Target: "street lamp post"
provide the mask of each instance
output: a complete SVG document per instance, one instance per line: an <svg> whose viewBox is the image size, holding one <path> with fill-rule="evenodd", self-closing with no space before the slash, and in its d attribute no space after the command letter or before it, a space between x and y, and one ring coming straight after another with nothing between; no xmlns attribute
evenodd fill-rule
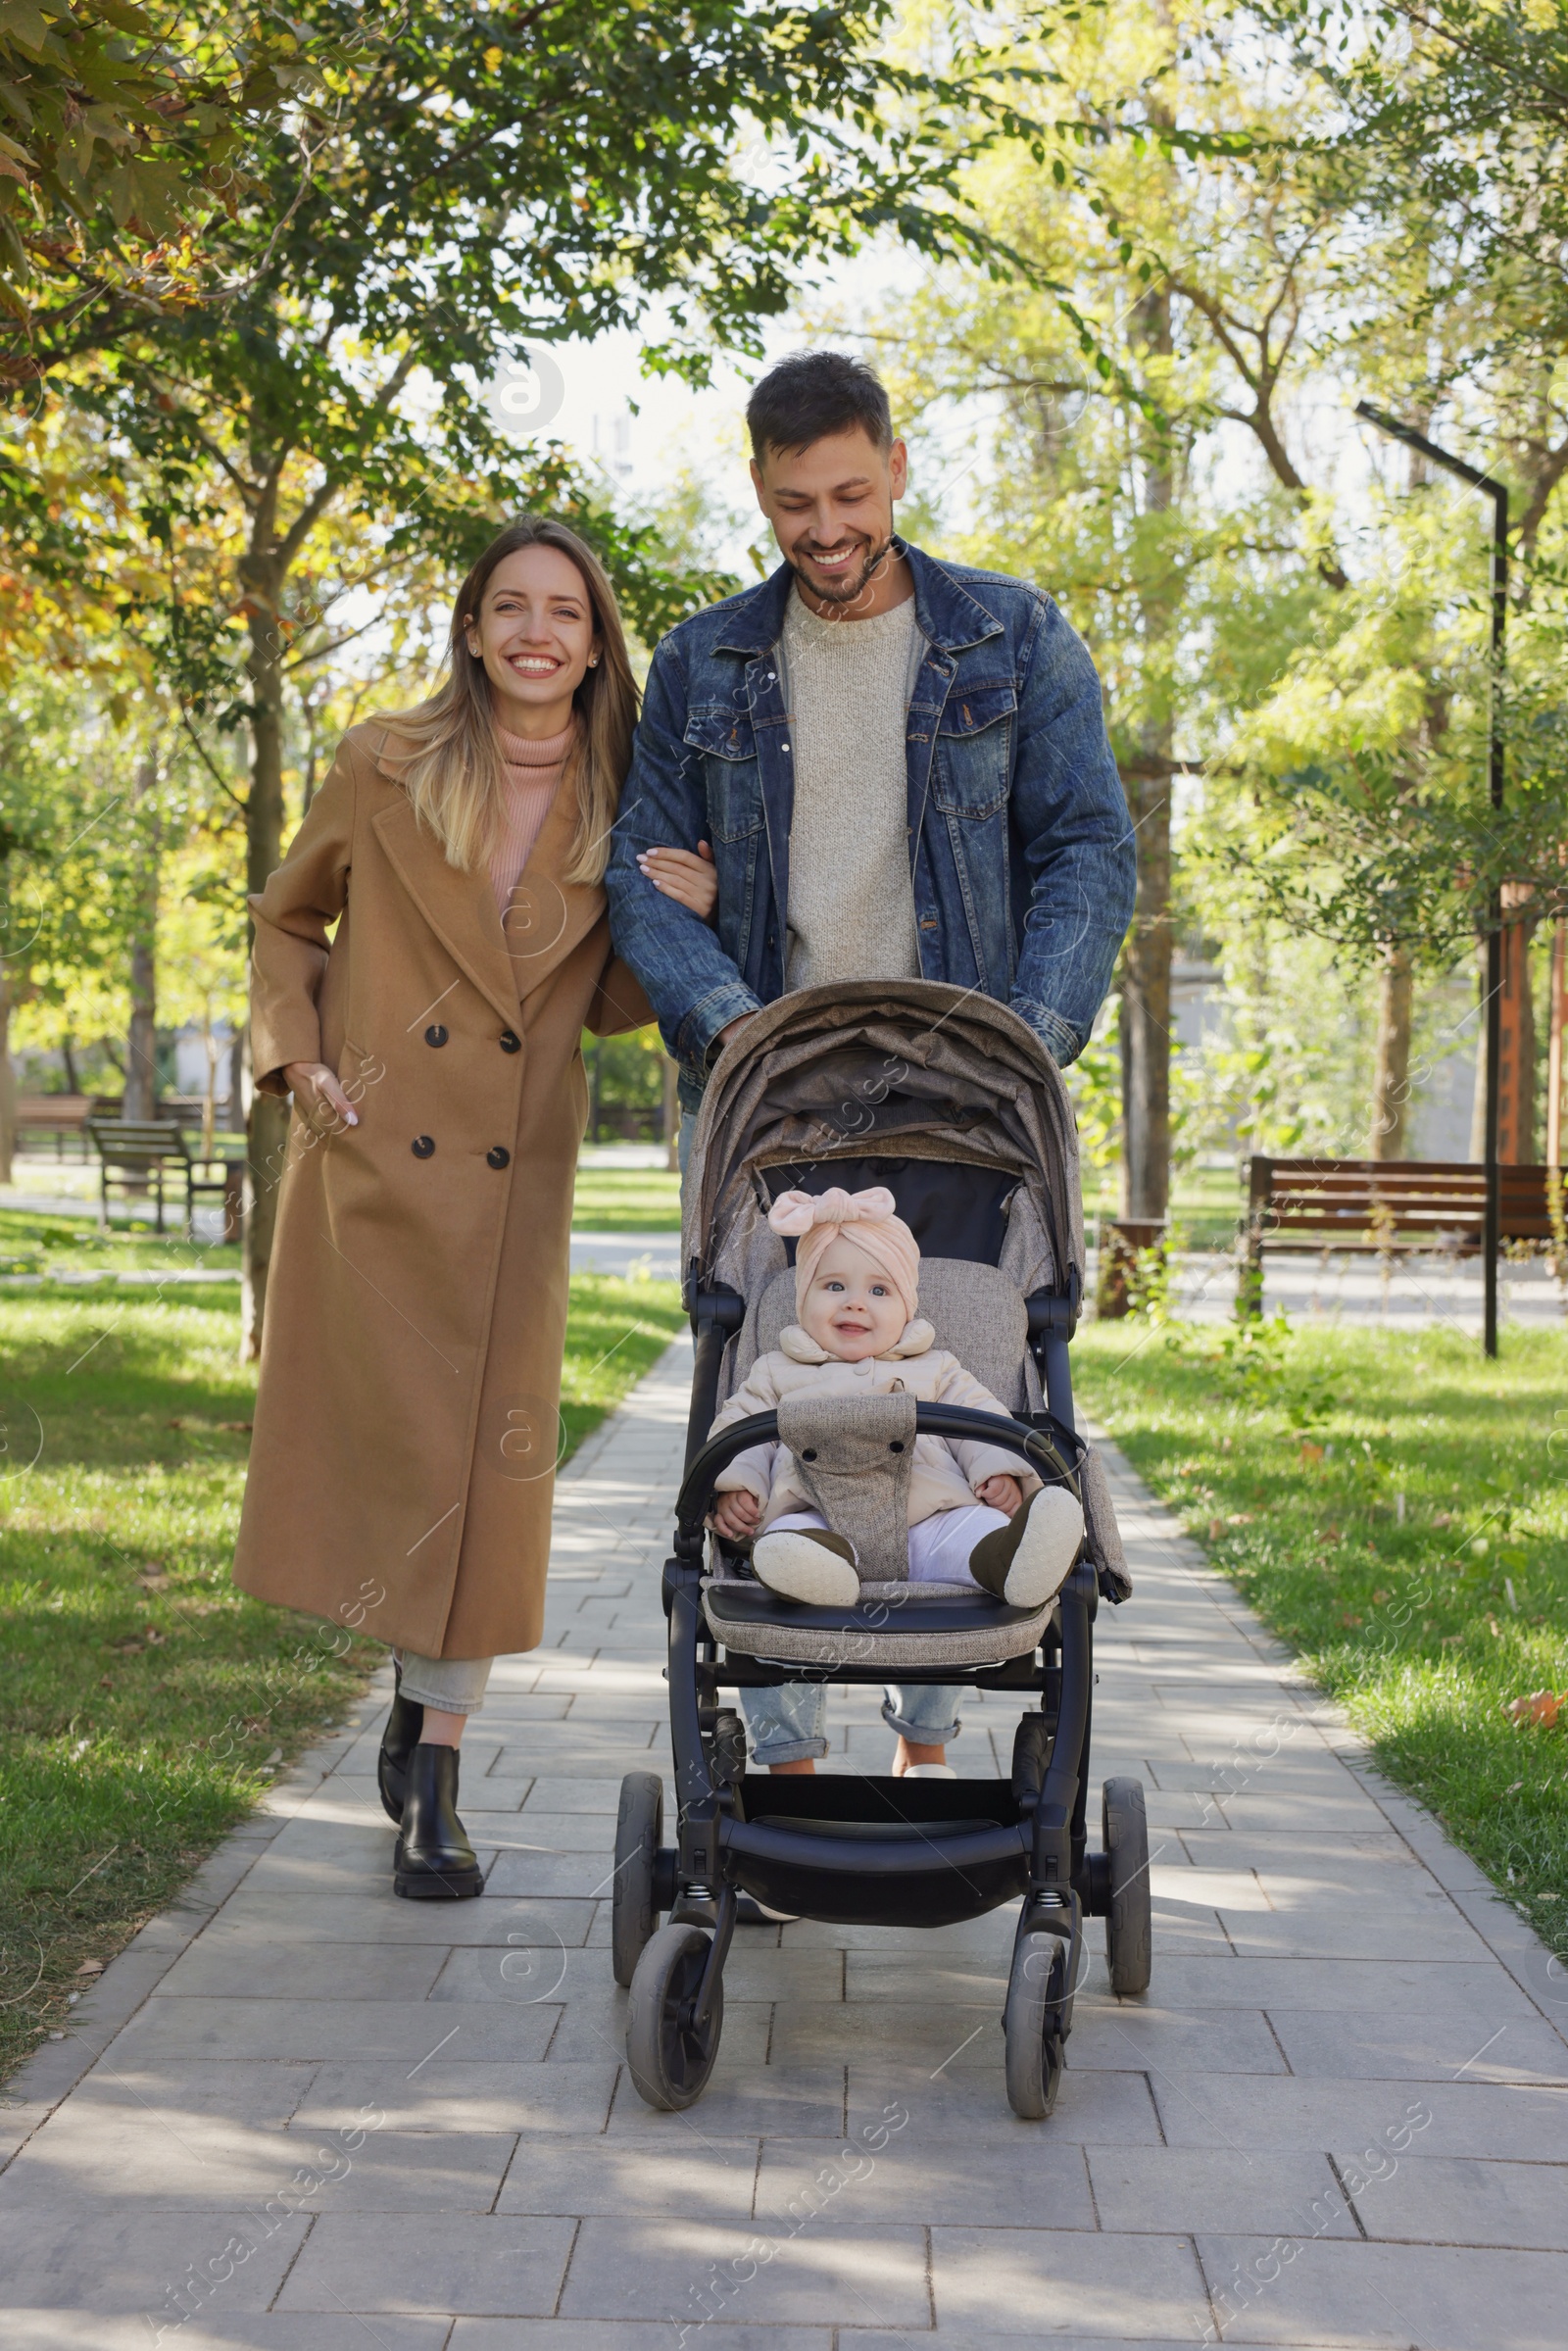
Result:
<svg viewBox="0 0 1568 2351"><path fill-rule="evenodd" d="M1403 443L1494 500L1494 526L1491 572L1492 612L1492 685L1489 769L1491 808L1500 810L1503 802L1504 753L1500 692L1505 644L1509 496L1506 486L1433 443L1426 435L1362 400L1354 412L1386 435ZM1494 883L1489 897L1486 942L1486 998L1484 1282L1484 1351L1492 1359L1497 1355L1497 1265L1499 1243L1498 1121L1502 965L1500 890Z"/></svg>

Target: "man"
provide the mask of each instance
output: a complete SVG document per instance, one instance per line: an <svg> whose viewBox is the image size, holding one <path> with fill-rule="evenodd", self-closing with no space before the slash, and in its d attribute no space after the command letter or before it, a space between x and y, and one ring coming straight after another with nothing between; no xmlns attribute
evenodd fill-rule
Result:
<svg viewBox="0 0 1568 2351"><path fill-rule="evenodd" d="M879 379L858 360L823 351L784 359L756 386L748 406L754 485L784 561L766 581L678 625L653 661L607 881L615 947L645 986L678 1069L682 1111L694 1115L710 1066L746 1018L787 990L858 979L922 977L978 989L1012 1006L1062 1065L1086 1044L1134 906L1135 857L1124 797L1106 737L1099 681L1086 648L1051 601L1029 583L930 558L895 535L894 507L906 488L907 457ZM757 1761L807 1771L821 1753L820 1690L804 1686L754 1695L746 1707ZM883 1709L902 1739L896 1770L942 1765L955 1692L913 1686ZM654 886L644 860L661 846L693 852L710 843L719 892L713 926Z"/></svg>

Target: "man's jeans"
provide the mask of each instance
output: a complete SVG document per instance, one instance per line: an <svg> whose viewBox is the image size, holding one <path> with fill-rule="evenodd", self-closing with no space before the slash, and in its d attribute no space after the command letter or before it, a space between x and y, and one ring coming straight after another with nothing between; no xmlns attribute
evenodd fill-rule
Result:
<svg viewBox="0 0 1568 2351"><path fill-rule="evenodd" d="M756 1768L820 1758L829 1752L824 1731L827 1690L823 1684L802 1684L739 1692ZM962 1687L914 1685L887 1687L881 1715L890 1730L915 1744L946 1744L958 1735Z"/></svg>

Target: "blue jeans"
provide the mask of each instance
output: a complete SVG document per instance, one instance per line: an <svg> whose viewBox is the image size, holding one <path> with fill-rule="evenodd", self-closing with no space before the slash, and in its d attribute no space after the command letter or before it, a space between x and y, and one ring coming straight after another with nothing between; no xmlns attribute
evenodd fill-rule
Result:
<svg viewBox="0 0 1568 2351"><path fill-rule="evenodd" d="M829 1752L824 1733L827 1690L821 1683L800 1683L738 1693L749 1732L754 1763L760 1770L776 1764L819 1759ZM881 1716L891 1730L915 1744L945 1744L958 1736L962 1687L924 1685L887 1686Z"/></svg>

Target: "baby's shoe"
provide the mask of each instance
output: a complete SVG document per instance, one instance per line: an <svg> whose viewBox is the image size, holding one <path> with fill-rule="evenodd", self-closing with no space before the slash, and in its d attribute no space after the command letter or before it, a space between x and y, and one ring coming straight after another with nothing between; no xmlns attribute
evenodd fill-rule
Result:
<svg viewBox="0 0 1568 2351"><path fill-rule="evenodd" d="M797 1601L819 1606L852 1606L859 1599L860 1586L851 1543L826 1529L788 1529L760 1535L752 1545L752 1565L760 1581L773 1592Z"/></svg>
<svg viewBox="0 0 1568 2351"><path fill-rule="evenodd" d="M1025 1502L1004 1528L995 1529L980 1540L969 1558L969 1572L983 1589L1014 1607L1039 1607L1052 1598L1063 1584L1078 1555L1086 1526L1081 1504L1065 1487L1046 1486Z"/></svg>

